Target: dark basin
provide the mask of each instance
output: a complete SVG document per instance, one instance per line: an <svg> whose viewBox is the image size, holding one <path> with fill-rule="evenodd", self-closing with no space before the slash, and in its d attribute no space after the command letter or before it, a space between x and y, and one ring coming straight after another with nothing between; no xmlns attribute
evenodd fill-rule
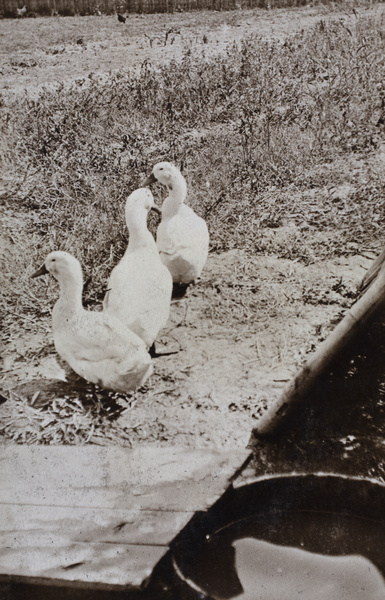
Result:
<svg viewBox="0 0 385 600"><path fill-rule="evenodd" d="M279 476L264 479L236 489L232 488L206 513L197 515L174 542L169 557L168 576L163 572L163 589L173 590L179 600L208 598L217 600L236 597L243 591L235 566L235 551L233 545L238 539L251 538L286 548L291 547L319 555L333 557L360 557L361 562L371 561L374 571L385 577L385 486L372 480L332 475L319 474Z"/></svg>

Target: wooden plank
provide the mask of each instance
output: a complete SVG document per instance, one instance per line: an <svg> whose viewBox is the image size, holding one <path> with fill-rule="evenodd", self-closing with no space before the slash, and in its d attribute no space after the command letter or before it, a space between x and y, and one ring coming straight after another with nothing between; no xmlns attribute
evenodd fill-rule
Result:
<svg viewBox="0 0 385 600"><path fill-rule="evenodd" d="M240 466L249 452L206 450L193 451L177 448L158 448L150 447L133 450L118 447L2 446L0 451L0 577L8 576L132 586L139 586L166 552L171 541L186 524L197 510L205 510L223 493L236 469Z"/></svg>
<svg viewBox="0 0 385 600"><path fill-rule="evenodd" d="M45 578L72 581L83 581L91 583L104 583L136 587L141 585L144 579L150 575L154 566L167 551L167 546L129 545L110 544L66 543L63 545L44 545L40 546L32 545L27 545L22 548L16 548L2 549L0 557L0 573L4 575Z"/></svg>
<svg viewBox="0 0 385 600"><path fill-rule="evenodd" d="M0 503L33 504L59 506L188 511L203 510L214 502L223 492L231 476L247 457L248 451L189 450L174 447L167 448L144 447L133 450L123 448L86 446L82 447L54 446L2 446L0 450Z"/></svg>
<svg viewBox="0 0 385 600"><path fill-rule="evenodd" d="M383 311L385 304L385 266L383 262L380 270L364 295L353 305L333 331L320 345L315 353L311 355L297 375L290 383L284 392L259 419L253 432L256 437L262 438L277 435L282 429L286 420L292 413L296 406L308 398L311 391L322 376L328 372L337 358L367 325L368 321Z"/></svg>
<svg viewBox="0 0 385 600"><path fill-rule="evenodd" d="M376 279L385 262L385 248L374 261L366 273L360 284L358 288L360 292L366 291L374 280Z"/></svg>
<svg viewBox="0 0 385 600"><path fill-rule="evenodd" d="M167 545L193 516L193 512L120 510L98 509L71 507L34 506L22 505L8 505L2 504L0 508L0 550L6 548L22 548L30 545L63 546L67 543L107 543L116 544Z"/></svg>
<svg viewBox="0 0 385 600"><path fill-rule="evenodd" d="M154 566L167 551L169 543L191 518L193 513L187 513L152 511L132 511L63 507L16 505L4 505L0 506L0 575L18 575L47 578L137 586L150 574Z"/></svg>

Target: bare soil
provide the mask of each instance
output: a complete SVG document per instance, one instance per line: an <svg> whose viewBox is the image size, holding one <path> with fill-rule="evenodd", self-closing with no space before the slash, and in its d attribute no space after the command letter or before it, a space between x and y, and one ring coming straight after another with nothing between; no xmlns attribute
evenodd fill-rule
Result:
<svg viewBox="0 0 385 600"><path fill-rule="evenodd" d="M282 39L314 24L321 19L339 18L347 22L356 19L356 13L348 7L341 9L341 4L324 6L266 10L260 9L224 12L204 11L186 13L143 15L129 15L125 24L119 23L116 16L57 17L28 19L0 20L0 71L3 91L11 93L27 90L32 93L41 86L53 85L89 77L94 73L101 74L127 69L138 69L148 60L154 65L180 59L186 50L201 49L206 57L224 52L232 45L249 36L267 39ZM379 18L384 9L380 4L370 9L362 9L358 11Z"/></svg>
<svg viewBox="0 0 385 600"><path fill-rule="evenodd" d="M370 262L370 256L359 255L306 266L298 262L261 256L250 257L239 251L231 251L220 255L211 255L200 283L189 291L186 297L172 304L171 317L157 347L160 352L176 352L155 359L155 372L146 386L131 398L119 397L118 404L103 413L102 431L92 430L92 425L80 423L78 433L86 428L90 436L72 437L57 429L63 415L68 417L73 432L73 413L68 413L68 401L81 400L91 393L77 380L71 382L69 371L56 355L53 345L49 318L31 322L31 329L21 331L9 341L5 349L3 381L4 388L13 388L13 392L3 394L10 399L1 406L1 420L5 438L30 443L71 443L87 441L100 444L119 443L130 446L142 443L162 445L171 443L186 447L245 447L260 410L277 397L298 368L306 353L314 348L341 316ZM69 385L56 381L65 377L69 375ZM104 401L101 391L97 400ZM106 419L111 426L105 429Z"/></svg>
<svg viewBox="0 0 385 600"><path fill-rule="evenodd" d="M185 298L172 303L170 320L159 343L159 351L174 352L155 359L155 371L145 388L131 397L107 396L74 378L56 355L53 345L49 315L40 318L25 316L19 329L8 325L5 329L4 361L1 381L4 402L0 406L0 426L4 442L33 443L120 443L131 447L142 443L160 445L174 444L186 447L244 447L262 408L279 394L298 368L305 355L319 343L353 300L356 287L376 254L357 250L355 255L306 265L272 256L252 255L236 250L220 254L211 253L200 282L189 290ZM0 66L4 90L17 94L26 88L30 94L39 86L88 77L93 72L100 74L129 67L139 67L146 60L157 63L179 58L186 43L200 47L207 53L220 52L246 35L280 38L330 16L351 19L354 15L320 7L307 7L302 9L163 15L131 16L123 26L115 17L44 18L0 21ZM265 231L280 246L292 232L289 226ZM5 217L4 224L22 231L22 225ZM8 308L8 316L23 310L17 302ZM3 236L3 244L9 244L9 237ZM328 235L326 231L322 243L327 244ZM11 252L21 251L17 245Z"/></svg>

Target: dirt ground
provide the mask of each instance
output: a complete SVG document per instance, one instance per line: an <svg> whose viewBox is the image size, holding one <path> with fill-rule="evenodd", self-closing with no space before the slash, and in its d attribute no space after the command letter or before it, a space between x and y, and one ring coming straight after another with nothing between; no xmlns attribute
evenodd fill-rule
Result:
<svg viewBox="0 0 385 600"><path fill-rule="evenodd" d="M351 302L350 297L371 261L369 256L360 255L306 266L298 262L261 256L250 258L237 250L217 255L211 255L200 283L189 291L185 298L172 304L171 317L158 346L159 352L175 352L155 359L154 373L144 390L138 391L132 399L118 398L118 411L108 414L110 407L101 415L104 422L100 431L88 427L91 443L105 444L117 442L131 446L141 443L164 445L171 443L186 447L245 447L262 407L278 396L305 356L330 330ZM28 442L85 441L85 436L74 438L58 435L57 426L61 416L68 416L73 431L73 414L68 414L69 400L72 404L90 393L76 380L71 384L62 384L54 379L64 379L69 372L57 357L52 341L49 317L32 323L30 331L23 330L6 345L4 361L3 387L15 389L1 408L4 437ZM78 432L84 429L84 423L80 423Z"/></svg>
<svg viewBox="0 0 385 600"><path fill-rule="evenodd" d="M89 77L91 73L103 74L129 68L138 69L148 60L154 65L181 58L185 50L200 50L207 56L223 52L233 44L248 36L279 40L304 28L310 27L321 19L339 18L347 22L356 19L356 13L347 6L345 11L336 5L309 7L267 10L260 9L224 12L206 11L187 13L144 15L129 15L125 24L119 23L115 15L104 17L59 17L28 19L0 19L0 74L4 93L19 93L26 88L31 94L40 87ZM372 8L358 11L380 17L384 9L380 4Z"/></svg>
<svg viewBox="0 0 385 600"><path fill-rule="evenodd" d="M218 255L211 253L200 282L189 290L185 298L172 304L170 321L161 338L158 351L174 352L155 359L154 374L144 388L131 397L114 397L103 403L105 396L73 378L54 352L49 316L24 321L25 325L17 331L6 329L1 381L4 402L0 406L0 427L5 442L34 443L119 443L132 447L141 443L160 445L174 444L185 447L245 447L261 409L278 395L298 368L306 353L318 344L351 303L357 286L376 253L370 251L360 254L358 248L356 255L307 265L270 256L251 256L237 250ZM25 87L32 93L37 86L140 65L146 60L162 62L179 57L186 42L199 46L207 53L223 51L225 46L249 34L278 38L329 16L351 19L355 16L319 7L292 10L258 11L131 16L123 26L113 17L65 18L66 30L60 26L61 18L0 21L0 67L4 88L10 93L19 93ZM266 230L266 234L281 243L290 233L290 226ZM5 229L18 226L5 217ZM165 44L165 33L172 30ZM15 38L23 41L16 45Z"/></svg>

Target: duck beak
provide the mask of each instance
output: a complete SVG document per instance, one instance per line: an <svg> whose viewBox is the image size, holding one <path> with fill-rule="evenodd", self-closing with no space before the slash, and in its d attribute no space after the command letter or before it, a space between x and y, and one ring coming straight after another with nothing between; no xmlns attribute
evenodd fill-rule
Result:
<svg viewBox="0 0 385 600"><path fill-rule="evenodd" d="M31 275L31 278L36 278L38 277L46 274L49 273L44 263L40 268Z"/></svg>
<svg viewBox="0 0 385 600"><path fill-rule="evenodd" d="M151 175L142 183L140 187L145 187L151 184L156 182L157 181L153 173L151 173Z"/></svg>
<svg viewBox="0 0 385 600"><path fill-rule="evenodd" d="M150 210L154 211L154 212L160 216L162 215L162 213L161 209L157 206L153 205L155 206L152 206Z"/></svg>

